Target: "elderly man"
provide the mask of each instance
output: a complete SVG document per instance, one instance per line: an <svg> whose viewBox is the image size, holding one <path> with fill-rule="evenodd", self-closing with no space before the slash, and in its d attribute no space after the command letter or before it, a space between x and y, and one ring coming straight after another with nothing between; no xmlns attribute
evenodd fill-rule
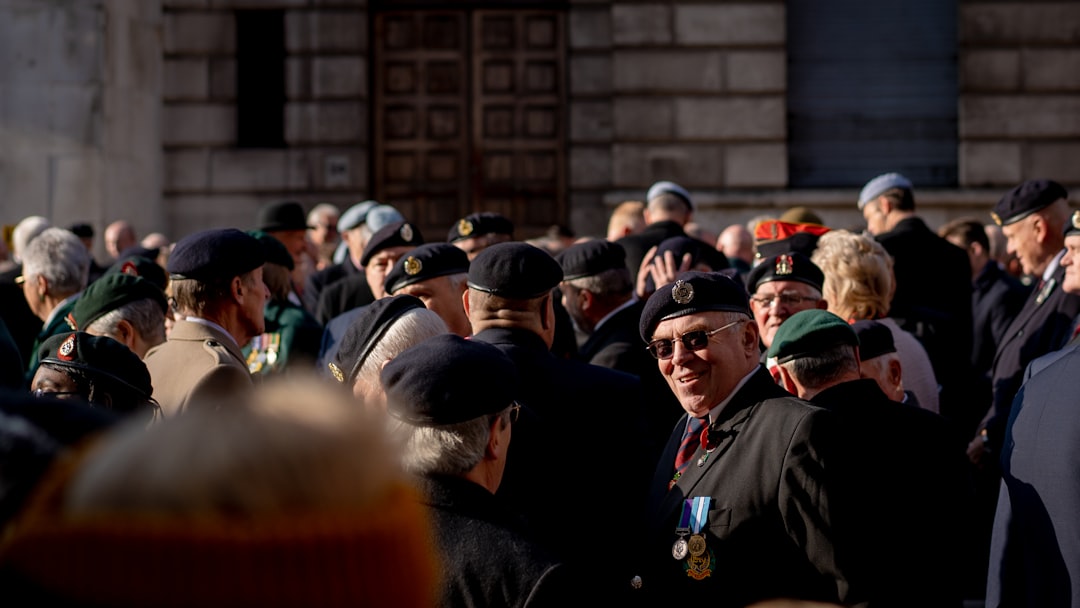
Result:
<svg viewBox="0 0 1080 608"><path fill-rule="evenodd" d="M828 413L784 392L760 363L760 333L751 316L748 296L741 283L718 273L691 272L657 290L648 300L639 325L640 334L687 414L675 426L658 464L650 490L640 575L632 580L652 604L743 606L768 598L780 597L850 604L858 601L858 579L844 562L849 548L837 539L834 528L834 500L838 490L826 472L836 440Z"/></svg>
<svg viewBox="0 0 1080 608"><path fill-rule="evenodd" d="M177 318L166 342L150 350L144 357L155 387L155 396L166 416L178 415L191 406L195 407L250 390L253 385L241 347L265 331L264 306L270 295L262 277L264 258L262 247L256 239L236 229L212 229L189 235L177 243L168 263Z"/></svg>
<svg viewBox="0 0 1080 608"><path fill-rule="evenodd" d="M165 316L167 308L167 300L162 290L146 279L123 273L112 273L103 277L89 286L76 303L71 314L71 319L76 329L95 336L107 336L125 345L141 359L149 350L165 341Z"/></svg>
<svg viewBox="0 0 1080 608"><path fill-rule="evenodd" d="M567 496L597 496L610 505L627 505L604 510L605 528L625 531L639 524L636 506L642 501L653 454L644 430L642 397L639 379L628 374L554 356L550 349L556 331L552 291L564 277L560 265L544 251L521 242L495 244L482 251L470 265L465 303L474 332L473 339L496 346L513 360L522 380L520 400L526 407L500 494L526 517L559 556L574 564L586 565L594 570L598 588L616 589L626 585L616 571L625 564L614 558L628 550L630 535L614 534L603 542L612 559L597 559L595 544L581 542L580 523L582 508ZM618 456L619 466L606 466L601 463L608 445ZM603 474L582 474L599 466Z"/></svg>
<svg viewBox="0 0 1080 608"><path fill-rule="evenodd" d="M135 231L131 224L125 220L117 220L107 226L104 235L106 249L113 260L118 259L122 252L138 244Z"/></svg>
<svg viewBox="0 0 1080 608"><path fill-rule="evenodd" d="M447 325L451 332L466 338L472 334L470 322L464 310L463 296L467 288L466 284L469 262L467 255L463 250L448 243L428 243L420 246L408 252L396 262L385 280L385 292L389 295L407 294L419 298L427 308L440 316Z"/></svg>
<svg viewBox="0 0 1080 608"><path fill-rule="evenodd" d="M381 299L361 309L347 329L340 342L340 346L327 366L334 379L343 385L369 409L380 411L386 408L385 394L379 380L379 376L384 366L403 351L429 338L447 333L446 324L432 311L425 309L424 305L417 297L402 294Z"/></svg>
<svg viewBox="0 0 1080 608"><path fill-rule="evenodd" d="M963 561L964 530L970 494L962 445L947 422L937 414L893 401L882 392L874 380L861 378L858 338L854 329L844 320L825 310L812 309L796 313L779 329L767 354L777 360L784 386L794 394L836 414L841 432L841 457L832 469L842 476L848 513L835 519L859 546L859 558L868 576L868 598L872 606L933 606L957 608L963 599L962 578L956 575L955 566ZM918 447L882 451L881 445L907 446L917 436Z"/></svg>
<svg viewBox="0 0 1080 608"><path fill-rule="evenodd" d="M468 215L462 218L451 227L448 233L447 241L465 252L471 262L482 251L487 247L494 244L513 240L514 225L509 219L499 214L491 212L480 212Z"/></svg>
<svg viewBox="0 0 1080 608"><path fill-rule="evenodd" d="M641 231L616 240L626 250L626 262L632 276L637 276L641 264L649 249L672 237L685 235L684 226L691 221L694 208L690 193L678 184L668 181L654 183L647 192L644 216L646 227Z"/></svg>
<svg viewBox="0 0 1080 608"><path fill-rule="evenodd" d="M500 350L478 341L467 341L456 335L445 335L428 340L405 351L388 364L382 374L393 429L403 437L405 470L418 475L424 503L430 508L443 565L440 606L514 606L552 605L581 601L585 580L575 582L565 564L539 547L523 525L494 495L502 480L512 436L512 424L520 407L513 402L520 387L514 365Z"/></svg>
<svg viewBox="0 0 1080 608"><path fill-rule="evenodd" d="M822 298L823 271L802 253L791 252L763 260L747 275L747 287L752 294L750 298L751 307L764 349L768 349L772 344L773 338L780 327L789 317L801 311L811 309L827 309L828 303Z"/></svg>

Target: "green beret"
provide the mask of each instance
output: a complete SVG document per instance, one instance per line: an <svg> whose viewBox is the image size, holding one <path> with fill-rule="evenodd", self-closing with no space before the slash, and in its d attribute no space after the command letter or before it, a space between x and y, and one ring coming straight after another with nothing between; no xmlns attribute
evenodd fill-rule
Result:
<svg viewBox="0 0 1080 608"><path fill-rule="evenodd" d="M51 337L42 344L38 352L40 363L83 371L90 375L104 378L128 387L146 399L150 399L153 391L150 375L146 366L141 359L126 346L109 337L92 335L79 331L58 334Z"/></svg>
<svg viewBox="0 0 1080 608"><path fill-rule="evenodd" d="M293 258L286 247L281 241L265 232L260 230L252 230L247 233L257 240L262 248L263 254L266 262L282 266L291 271L295 268L295 263Z"/></svg>
<svg viewBox="0 0 1080 608"><path fill-rule="evenodd" d="M134 275L119 272L103 276L88 286L76 302L70 315L76 329L84 330L104 315L129 303L147 299L154 301L165 312L167 308L167 300L162 290L146 279Z"/></svg>
<svg viewBox="0 0 1080 608"><path fill-rule="evenodd" d="M168 276L165 270L156 261L140 256L122 256L104 272L105 276L118 273L140 277L145 279L164 291L168 283Z"/></svg>
<svg viewBox="0 0 1080 608"><path fill-rule="evenodd" d="M767 354L771 358L776 358L778 364L817 354L832 347L843 345L858 346L859 341L855 331L848 323L836 315L827 311L818 309L811 309L796 313L784 321L776 333Z"/></svg>

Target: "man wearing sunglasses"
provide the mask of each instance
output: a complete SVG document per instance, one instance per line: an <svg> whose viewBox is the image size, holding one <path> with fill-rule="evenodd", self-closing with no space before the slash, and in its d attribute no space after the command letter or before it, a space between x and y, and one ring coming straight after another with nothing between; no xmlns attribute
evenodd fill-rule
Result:
<svg viewBox="0 0 1080 608"><path fill-rule="evenodd" d="M836 538L833 522L835 488L826 465L835 442L831 414L783 391L760 363L759 329L752 319L747 292L741 283L718 273L687 272L673 283L659 288L647 301L640 323L639 332L686 413L676 425L660 459L649 491L646 536L641 542L641 573L631 580L650 604L741 606L776 597L850 604L859 602L859 575L848 570L847 544Z"/></svg>

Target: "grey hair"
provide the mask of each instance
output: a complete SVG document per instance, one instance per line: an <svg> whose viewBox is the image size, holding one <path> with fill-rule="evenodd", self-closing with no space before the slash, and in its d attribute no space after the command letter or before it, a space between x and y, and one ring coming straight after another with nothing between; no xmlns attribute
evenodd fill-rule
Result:
<svg viewBox="0 0 1080 608"><path fill-rule="evenodd" d="M468 277L467 273L459 273L457 274L448 275L448 277L451 289L455 291L459 290L463 291Z"/></svg>
<svg viewBox="0 0 1080 608"><path fill-rule="evenodd" d="M508 423L508 408L497 414L484 416L460 423L436 427L416 427L400 423L400 433L404 433L403 467L410 473L419 474L436 474L460 476L471 470L482 460L489 441L491 425L495 419L501 418L500 428L504 428Z"/></svg>
<svg viewBox="0 0 1080 608"><path fill-rule="evenodd" d="M824 350L814 355L795 359L781 364L801 385L812 390L827 386L848 374L853 373L859 376L860 369L854 346L847 345L839 345Z"/></svg>
<svg viewBox="0 0 1080 608"><path fill-rule="evenodd" d="M628 268L607 269L595 275L577 278L565 282L578 290L585 290L599 296L616 295L625 295L630 293L634 287Z"/></svg>
<svg viewBox="0 0 1080 608"><path fill-rule="evenodd" d="M358 371L354 383L361 382L372 387L381 387L380 374L384 362L395 357L405 350L431 337L448 333L449 330L444 321L434 312L425 308L416 308L406 312L393 322L382 337L376 343Z"/></svg>
<svg viewBox="0 0 1080 608"><path fill-rule="evenodd" d="M42 216L30 216L23 219L16 225L12 234L12 253L16 261L21 262L22 256L25 252L29 243L42 232L51 226L51 222L46 218Z"/></svg>
<svg viewBox="0 0 1080 608"><path fill-rule="evenodd" d="M72 294L82 290L86 286L90 263L90 254L77 236L67 230L59 228L48 228L31 241L22 255L23 265L23 275L27 277L40 276L46 278L55 294Z"/></svg>
<svg viewBox="0 0 1080 608"><path fill-rule="evenodd" d="M313 207L307 216L307 220L308 224L316 224L318 220L321 216L329 214L339 218L340 214L340 210L334 205L327 203L321 203Z"/></svg>
<svg viewBox="0 0 1080 608"><path fill-rule="evenodd" d="M150 299L141 299L123 305L106 313L91 323L84 331L116 338L118 334L117 329L120 321L125 320L129 322L144 341L152 345L160 344L165 341L165 317L164 312L156 302Z"/></svg>

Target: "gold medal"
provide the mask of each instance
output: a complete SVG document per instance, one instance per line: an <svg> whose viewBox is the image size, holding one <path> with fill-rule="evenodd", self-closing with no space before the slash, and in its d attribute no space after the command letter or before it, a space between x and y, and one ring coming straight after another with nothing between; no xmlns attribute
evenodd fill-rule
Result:
<svg viewBox="0 0 1080 608"><path fill-rule="evenodd" d="M685 538L680 537L672 546L672 557L677 560L682 560L686 558L688 553L688 544Z"/></svg>
<svg viewBox="0 0 1080 608"><path fill-rule="evenodd" d="M706 551L706 543L703 535L699 534L692 535L687 543L689 554L695 557L701 556Z"/></svg>
<svg viewBox="0 0 1080 608"><path fill-rule="evenodd" d="M691 555L683 564L684 570L688 577L700 581L711 576L715 561L715 555L710 548L700 555L696 556Z"/></svg>

